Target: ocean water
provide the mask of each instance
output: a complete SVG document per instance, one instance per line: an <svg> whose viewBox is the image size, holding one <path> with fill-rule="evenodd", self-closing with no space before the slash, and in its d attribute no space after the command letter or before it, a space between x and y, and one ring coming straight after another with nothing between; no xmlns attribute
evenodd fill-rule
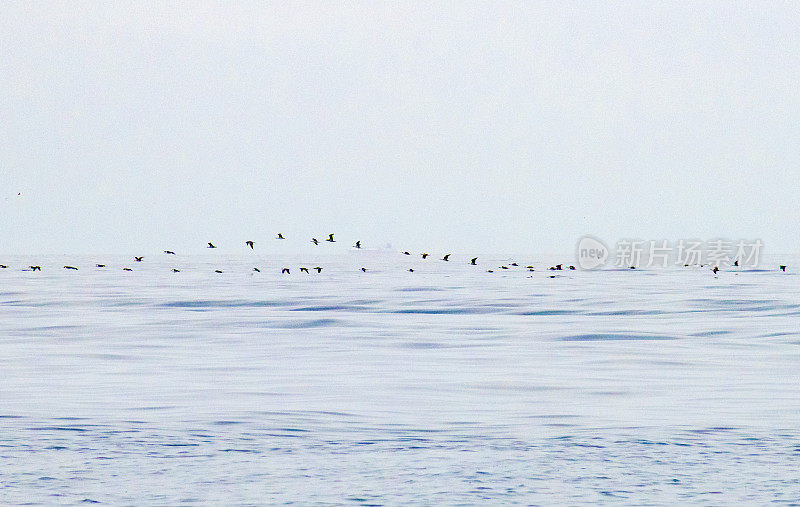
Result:
<svg viewBox="0 0 800 507"><path fill-rule="evenodd" d="M522 266L534 262L535 273L520 267L495 269L512 259L443 262L372 252L314 258L149 256L139 264L126 257L2 258L0 274L0 504L279 504L429 505L440 504L800 504L800 276L771 269L712 272L697 268L549 272L544 260L516 258ZM322 273L300 273L300 265L323 266ZM29 264L42 264L42 272L20 271Z"/></svg>

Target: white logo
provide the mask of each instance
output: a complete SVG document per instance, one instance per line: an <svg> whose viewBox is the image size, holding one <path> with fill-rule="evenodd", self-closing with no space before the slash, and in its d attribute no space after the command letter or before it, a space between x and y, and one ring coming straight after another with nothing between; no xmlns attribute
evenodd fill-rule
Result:
<svg viewBox="0 0 800 507"><path fill-rule="evenodd" d="M609 256L609 250L605 244L600 240L590 236L585 236L578 241L577 250L577 262L581 269L591 270L599 267L603 265Z"/></svg>

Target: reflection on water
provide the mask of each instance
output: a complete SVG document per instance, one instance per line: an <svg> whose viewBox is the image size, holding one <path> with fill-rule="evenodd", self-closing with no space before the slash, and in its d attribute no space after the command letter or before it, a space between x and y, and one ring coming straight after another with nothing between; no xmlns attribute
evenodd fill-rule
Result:
<svg viewBox="0 0 800 507"><path fill-rule="evenodd" d="M38 272L0 271L0 504L115 503L356 503L360 504L517 502L524 503L733 503L800 502L800 397L797 390L800 368L800 286L796 275L764 270L713 275L696 270L568 272L556 278L522 269L491 273L454 263L413 260L414 274L398 258L366 253L357 259L346 256L313 261L325 267L323 273L280 275L280 265L301 265L296 259L260 259L261 274L239 259L198 257L166 260L181 263L179 274L163 261L144 262L133 272L91 269L93 258L67 273L58 258Z"/></svg>

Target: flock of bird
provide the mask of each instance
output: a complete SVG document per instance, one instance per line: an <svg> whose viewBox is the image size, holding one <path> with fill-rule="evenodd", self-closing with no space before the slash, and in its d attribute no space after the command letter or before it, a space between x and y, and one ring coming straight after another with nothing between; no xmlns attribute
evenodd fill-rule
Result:
<svg viewBox="0 0 800 507"><path fill-rule="evenodd" d="M575 270L575 265L570 265L565 268L565 264L557 264L548 268L549 271ZM299 268L300 272L309 273L312 269L318 274L322 272L323 268L318 266L312 268L304 267ZM41 265L30 265L23 269L23 271L42 271ZM501 265L497 269L507 270L511 267L519 267L519 263L512 262L508 265ZM333 232L323 241L331 243L336 243ZM244 244L252 250L255 250L255 241L249 240ZM281 274L291 274L291 267L281 267ZM472 257L469 263L470 265L477 266L478 257ZM206 249L215 249L218 247L211 242L207 242ZM449 262L451 254L447 253L439 260ZM78 271L77 267L69 265L63 265L64 269ZM143 262L144 256L134 256L134 262ZM311 243L318 246L321 242L316 238L311 238ZM358 249L362 248L360 240L355 242L353 248ZM173 250L164 250L163 253L169 255L177 255ZM535 271L533 264L523 267L531 272ZM282 233L278 233L275 239L280 240L286 240ZM428 253L420 253L423 260L427 259L431 255ZM108 265L99 263L94 265L97 268L106 268ZM787 267L786 265L779 265L779 270L785 272ZM712 270L715 275L719 272L719 268L715 265ZM129 267L123 267L122 271L134 271ZM177 268L172 268L172 272L179 273L181 270ZM407 256L412 255L408 250L401 253ZM8 269L7 265L0 264L0 269ZM261 272L260 268L254 267L253 272ZM219 269L215 269L214 273L224 273ZM361 271L366 272L368 268L362 267ZM494 269L488 269L486 272L493 273ZM414 268L409 268L408 272L414 272ZM630 269L636 269L636 266L630 266ZM734 266L738 266L738 261L735 261ZM699 267L706 267L702 263ZM687 263L684 267L690 267ZM552 279L556 275L550 275Z"/></svg>

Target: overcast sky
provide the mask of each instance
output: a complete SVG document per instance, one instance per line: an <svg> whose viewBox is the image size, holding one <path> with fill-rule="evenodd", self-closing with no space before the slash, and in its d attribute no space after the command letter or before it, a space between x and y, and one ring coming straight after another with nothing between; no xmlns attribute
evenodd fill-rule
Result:
<svg viewBox="0 0 800 507"><path fill-rule="evenodd" d="M238 250L247 238L271 249L278 231L305 248L310 237L336 232L342 249L358 238L367 246L454 252L572 252L579 237L588 233L611 242L628 237L647 239L762 239L769 252L799 252L800 173L800 7L791 2L580 2L53 2L5 1L0 4L0 253L200 251L207 240Z"/></svg>

